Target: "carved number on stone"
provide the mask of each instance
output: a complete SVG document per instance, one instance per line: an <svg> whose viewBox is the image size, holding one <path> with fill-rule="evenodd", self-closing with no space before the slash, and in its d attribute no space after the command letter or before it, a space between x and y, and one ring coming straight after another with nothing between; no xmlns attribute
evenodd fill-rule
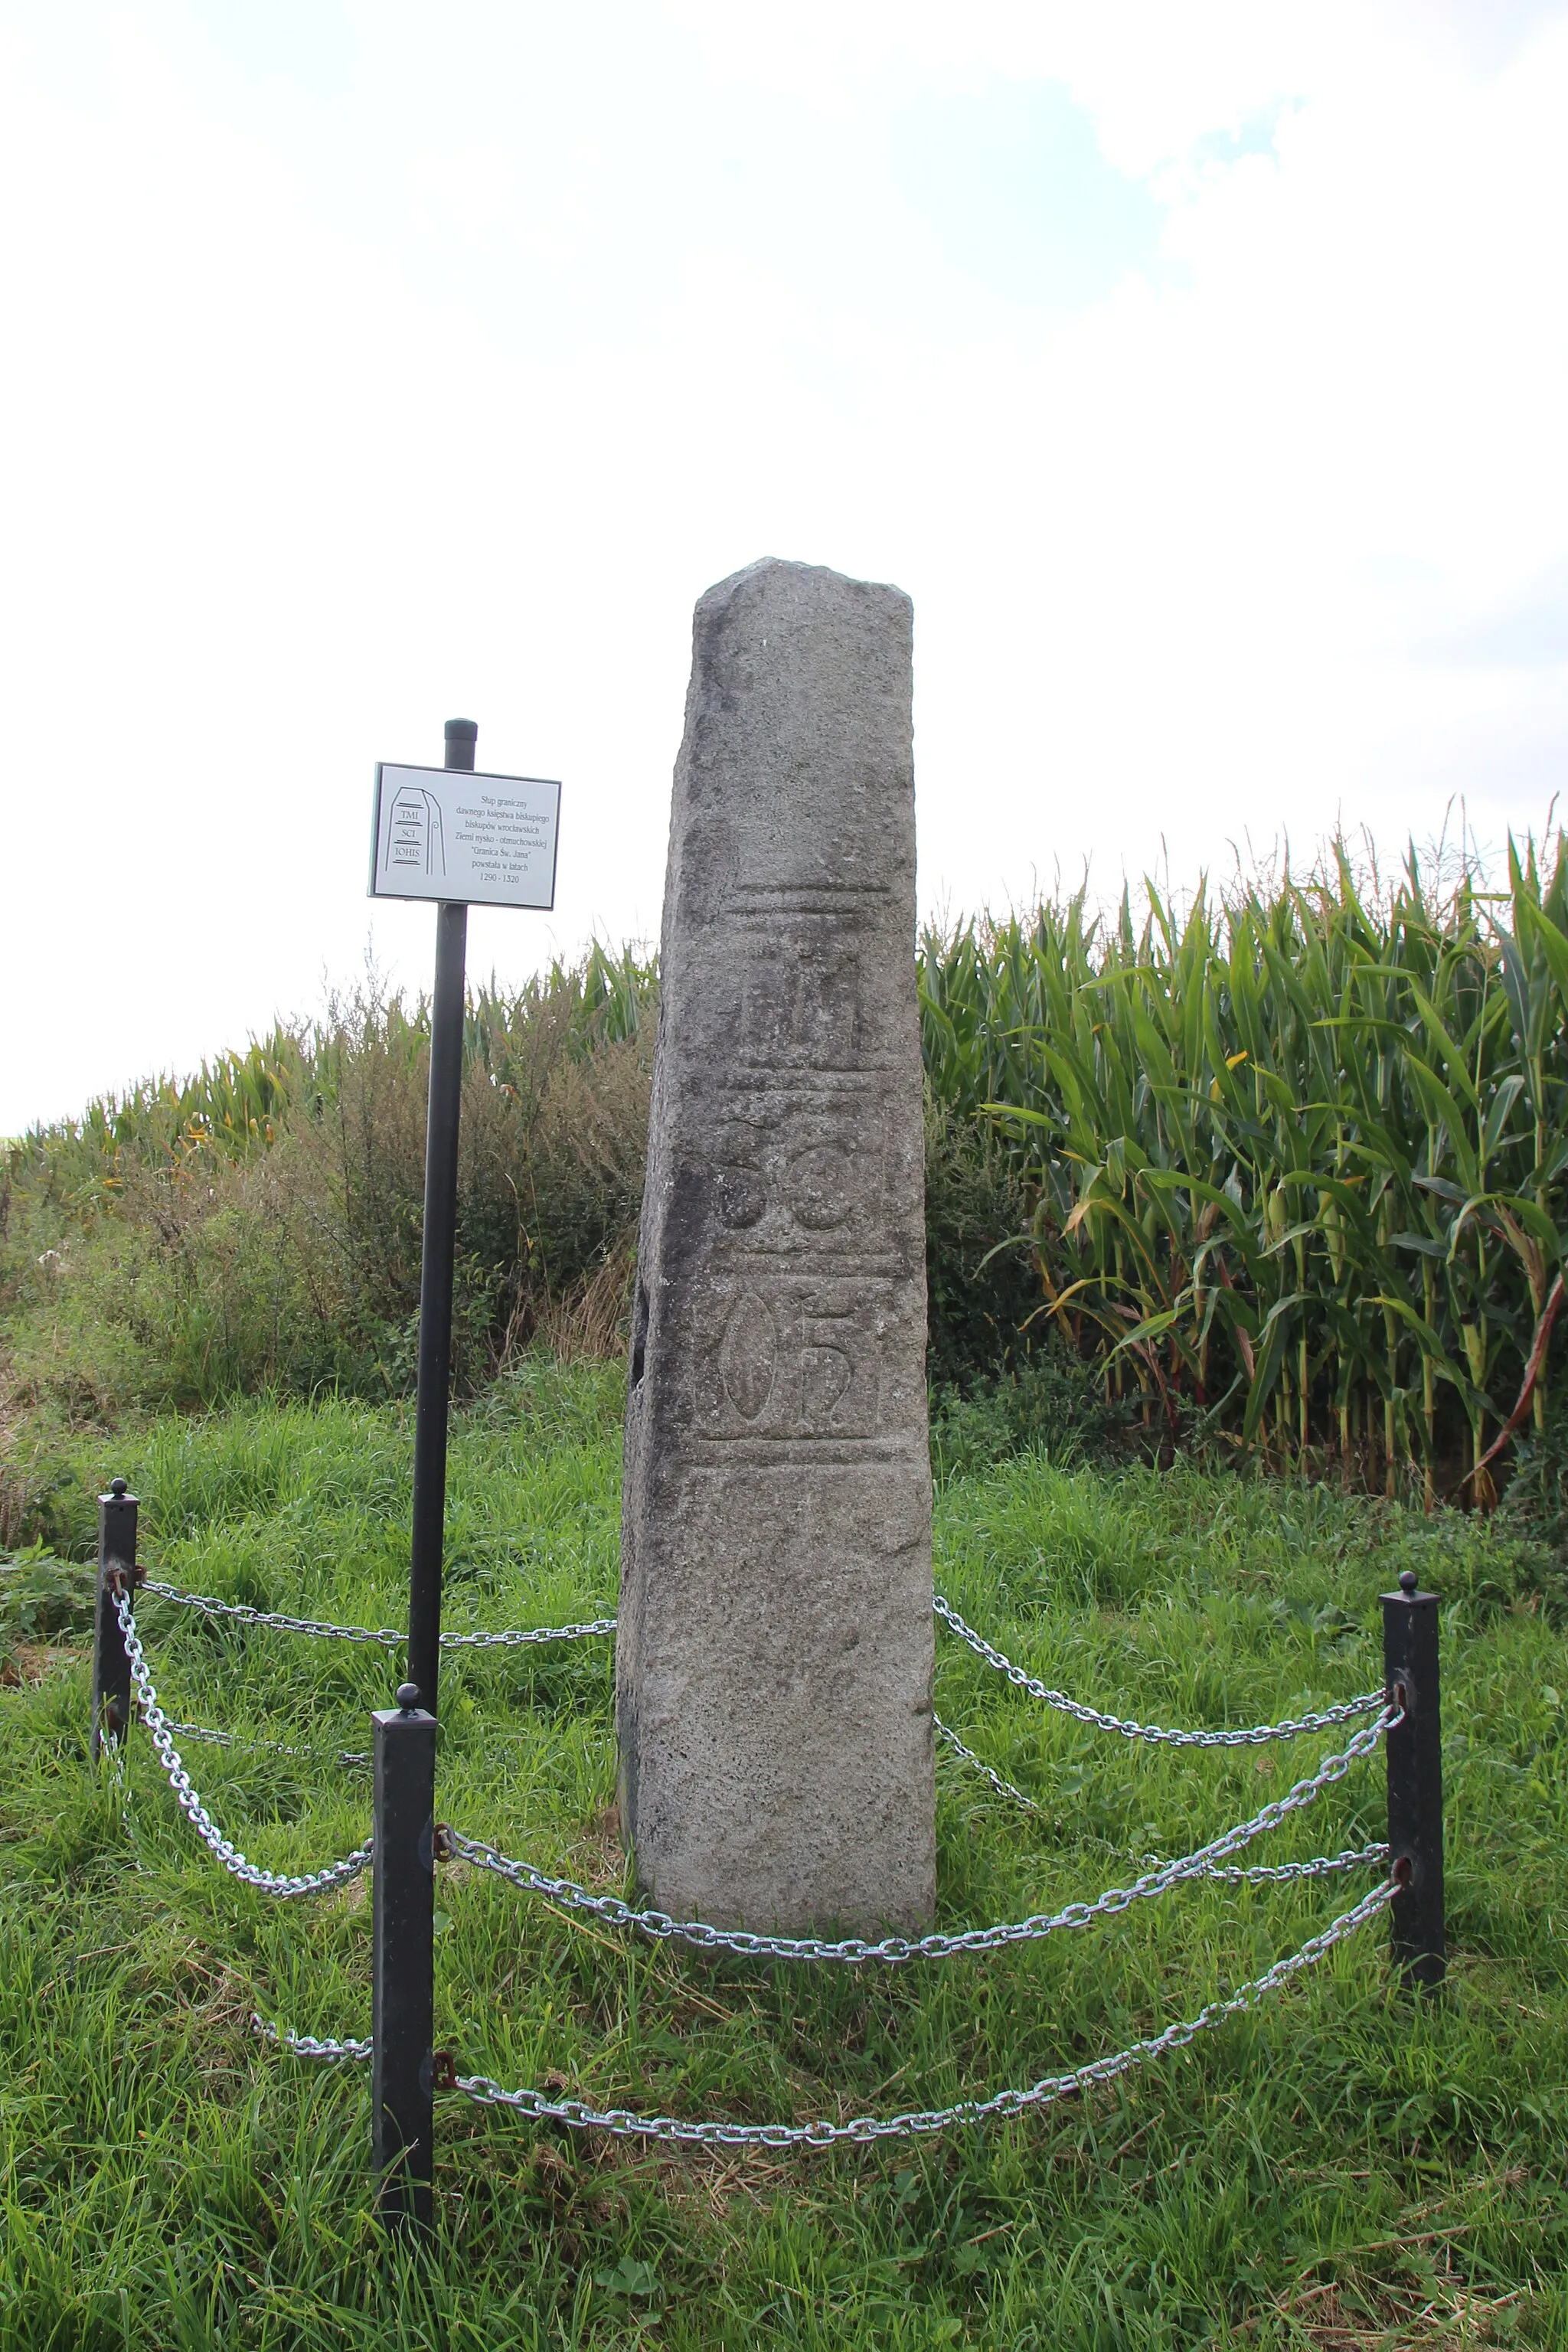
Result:
<svg viewBox="0 0 1568 2352"><path fill-rule="evenodd" d="M835 1408L847 1392L853 1378L853 1365L849 1356L838 1348L828 1344L807 1347L803 1357L803 1419L813 1430L827 1429Z"/></svg>
<svg viewBox="0 0 1568 2352"><path fill-rule="evenodd" d="M721 1351L720 1365L726 1392L738 1412L748 1422L754 1422L763 1412L773 1390L778 1358L778 1333L772 1309L756 1293L749 1293L740 1300L731 1318Z"/></svg>

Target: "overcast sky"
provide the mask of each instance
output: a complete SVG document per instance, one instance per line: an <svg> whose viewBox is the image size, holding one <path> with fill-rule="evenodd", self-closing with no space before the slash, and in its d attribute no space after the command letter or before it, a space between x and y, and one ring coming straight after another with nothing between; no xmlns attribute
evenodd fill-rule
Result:
<svg viewBox="0 0 1568 2352"><path fill-rule="evenodd" d="M921 898L927 908L999 908L1084 870L1106 895L1159 862L1182 887L1288 835L1301 856L1340 821L1394 857L1461 795L1483 844L1543 821L1568 762L1568 7L1485 0L595 0L573 8L525 0L0 0L0 674L5 677L0 890L0 1134L157 1069L184 1070L377 961L415 986L429 973L433 913L363 898L374 761L439 761L446 717L479 720L480 765L564 780L557 911L474 916L469 971L516 981L552 952L656 934L694 598L764 553L896 581L914 596Z"/></svg>

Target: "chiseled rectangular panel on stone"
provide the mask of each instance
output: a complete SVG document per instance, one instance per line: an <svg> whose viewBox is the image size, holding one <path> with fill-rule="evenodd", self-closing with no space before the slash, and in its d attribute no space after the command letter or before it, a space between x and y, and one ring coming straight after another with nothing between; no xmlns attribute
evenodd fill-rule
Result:
<svg viewBox="0 0 1568 2352"><path fill-rule="evenodd" d="M685 732L676 772L661 947L661 1002L627 1406L617 1684L623 1822L644 1887L674 1915L791 1933L834 1925L864 1932L928 1924L934 1902L931 1574L926 1387L921 1066L915 988L910 603L900 590L802 565L764 561L714 587L698 603Z"/></svg>

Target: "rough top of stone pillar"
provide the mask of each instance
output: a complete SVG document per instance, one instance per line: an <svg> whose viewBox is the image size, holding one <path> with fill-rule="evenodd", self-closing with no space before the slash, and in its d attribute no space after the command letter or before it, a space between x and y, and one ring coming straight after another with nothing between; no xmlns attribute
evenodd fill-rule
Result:
<svg viewBox="0 0 1568 2352"><path fill-rule="evenodd" d="M641 1877L663 1908L764 1928L915 1927L931 1916L934 1885L929 1461L927 1456L921 1070L915 988L910 603L899 589L769 560L717 584L696 606L692 675L675 786L664 911L660 1016L628 1394L617 1690L624 1822Z"/></svg>
<svg viewBox="0 0 1568 2352"><path fill-rule="evenodd" d="M908 908L912 955L914 924L911 673L912 603L898 587L854 580L826 568L763 558L709 589L694 608L692 667L672 819L663 928L664 944L680 946L679 925L709 919L709 884L722 881L724 858L746 858L761 870L784 859L793 874L832 881L909 867ZM905 912L895 887L888 916ZM898 791L889 791L890 765L899 769Z"/></svg>

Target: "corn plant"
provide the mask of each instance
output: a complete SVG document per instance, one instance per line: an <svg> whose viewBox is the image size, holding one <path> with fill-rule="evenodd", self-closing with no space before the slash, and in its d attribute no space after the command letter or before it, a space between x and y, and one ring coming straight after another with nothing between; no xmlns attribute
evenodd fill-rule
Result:
<svg viewBox="0 0 1568 2352"><path fill-rule="evenodd" d="M928 1076L940 1097L1000 1126L1025 1166L1037 1209L1026 1237L1042 1283L1040 1311L1102 1360L1109 1386L1135 1381L1152 1413L1195 1406L1240 1445L1300 1468L1327 1452L1386 1483L1413 1467L1434 1494L1441 1469L1484 1507L1496 1497L1491 1465L1525 1419L1542 1426L1568 1219L1568 864L1559 835L1549 878L1531 844L1510 846L1509 890L1488 894L1472 877L1434 891L1413 852L1394 887L1362 887L1342 845L1309 883L1246 887L1215 903L1202 887L1183 920L1153 887L1137 924L1128 898L1109 920L1091 912L1083 893L1024 918L926 934L921 950L921 1003Z"/></svg>

